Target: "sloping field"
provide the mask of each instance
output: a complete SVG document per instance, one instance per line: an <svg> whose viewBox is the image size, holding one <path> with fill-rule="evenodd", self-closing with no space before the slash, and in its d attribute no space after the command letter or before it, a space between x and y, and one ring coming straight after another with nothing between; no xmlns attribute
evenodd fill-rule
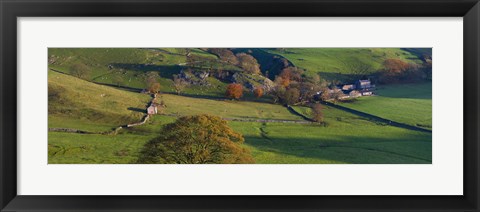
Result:
<svg viewBox="0 0 480 212"><path fill-rule="evenodd" d="M149 96L145 94L134 93L96 84L64 74L48 71L48 84L49 94L48 99L49 127L60 128L71 128L95 132L109 130L115 127L140 120L144 113L146 106L150 100Z"/></svg>
<svg viewBox="0 0 480 212"><path fill-rule="evenodd" d="M378 87L377 91L377 96L365 97L358 98L358 100L350 103L342 103L340 105L353 109L398 122L421 127L428 129L432 129L432 85L430 81L429 83L423 83L405 84L382 86Z"/></svg>
<svg viewBox="0 0 480 212"><path fill-rule="evenodd" d="M276 104L243 101L225 100L218 100L199 98L187 97L168 94L163 94L158 97L159 101L164 101L167 106L166 111L165 109L166 114L170 114L182 116L186 115L209 114L227 118L252 119L265 119L288 120L302 120L302 118L291 113L283 106Z"/></svg>
<svg viewBox="0 0 480 212"><path fill-rule="evenodd" d="M375 72L383 68L383 62L387 59L392 58L401 59L411 63L421 63L421 61L416 54L397 48L287 48L283 50L273 49L269 49L268 52L280 55L286 58L295 65L306 70L306 75L320 74L320 76L328 80L348 80L351 76L361 73L367 74Z"/></svg>

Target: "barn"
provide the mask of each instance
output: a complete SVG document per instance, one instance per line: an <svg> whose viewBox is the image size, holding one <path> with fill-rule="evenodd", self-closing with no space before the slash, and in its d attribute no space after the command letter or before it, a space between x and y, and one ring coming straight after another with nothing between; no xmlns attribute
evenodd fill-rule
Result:
<svg viewBox="0 0 480 212"><path fill-rule="evenodd" d="M153 105L150 105L147 109L147 114L150 115L157 114L158 112L157 106L156 106L152 104Z"/></svg>

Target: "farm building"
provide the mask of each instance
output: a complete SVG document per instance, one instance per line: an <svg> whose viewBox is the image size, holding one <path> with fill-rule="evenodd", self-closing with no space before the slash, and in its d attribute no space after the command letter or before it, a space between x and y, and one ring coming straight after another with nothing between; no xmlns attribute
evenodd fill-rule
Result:
<svg viewBox="0 0 480 212"><path fill-rule="evenodd" d="M370 90L363 90L362 92L361 90L361 95L364 96L369 96L373 95L373 92Z"/></svg>
<svg viewBox="0 0 480 212"><path fill-rule="evenodd" d="M158 113L158 110L156 105L153 104L151 105L147 108L147 114L149 115L153 115Z"/></svg>
<svg viewBox="0 0 480 212"><path fill-rule="evenodd" d="M374 86L376 85L372 85L370 81L371 80L358 80L356 83L356 88L359 89L368 89L376 87Z"/></svg>
<svg viewBox="0 0 480 212"><path fill-rule="evenodd" d="M342 90L346 91L350 91L355 89L357 87L353 84L347 84L342 86Z"/></svg>
<svg viewBox="0 0 480 212"><path fill-rule="evenodd" d="M354 90L350 92L349 92L348 96L349 94L349 96L354 98L362 96L362 94L358 91Z"/></svg>

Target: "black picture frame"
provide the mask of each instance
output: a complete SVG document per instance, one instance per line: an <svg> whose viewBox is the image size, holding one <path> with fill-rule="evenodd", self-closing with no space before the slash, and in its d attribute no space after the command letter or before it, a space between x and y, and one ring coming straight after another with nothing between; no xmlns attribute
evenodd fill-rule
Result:
<svg viewBox="0 0 480 212"><path fill-rule="evenodd" d="M1 22L0 93L0 109L1 113L0 132L0 211L7 211L301 211L479 211L479 154L478 135L479 123L479 73L480 5L477 0L303 0L297 1L275 0L158 0L154 1L148 0L137 1L133 0L106 0L92 1L66 0L62 1L52 0L1 0L0 5ZM341 16L350 17L362 16L375 17L463 17L464 43L464 146L464 195L460 196L31 196L17 195L17 103L17 17L48 17L78 16L97 17L138 16L205 16L288 17L299 16L303 17L324 16L337 17Z"/></svg>

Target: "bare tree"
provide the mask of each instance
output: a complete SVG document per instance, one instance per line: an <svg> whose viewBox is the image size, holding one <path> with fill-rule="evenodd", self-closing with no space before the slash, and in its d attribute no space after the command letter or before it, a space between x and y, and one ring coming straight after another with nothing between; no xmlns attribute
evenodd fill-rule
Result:
<svg viewBox="0 0 480 212"><path fill-rule="evenodd" d="M178 75L174 75L173 85L175 90L177 94L181 94L186 87L188 86L188 82L179 76Z"/></svg>

